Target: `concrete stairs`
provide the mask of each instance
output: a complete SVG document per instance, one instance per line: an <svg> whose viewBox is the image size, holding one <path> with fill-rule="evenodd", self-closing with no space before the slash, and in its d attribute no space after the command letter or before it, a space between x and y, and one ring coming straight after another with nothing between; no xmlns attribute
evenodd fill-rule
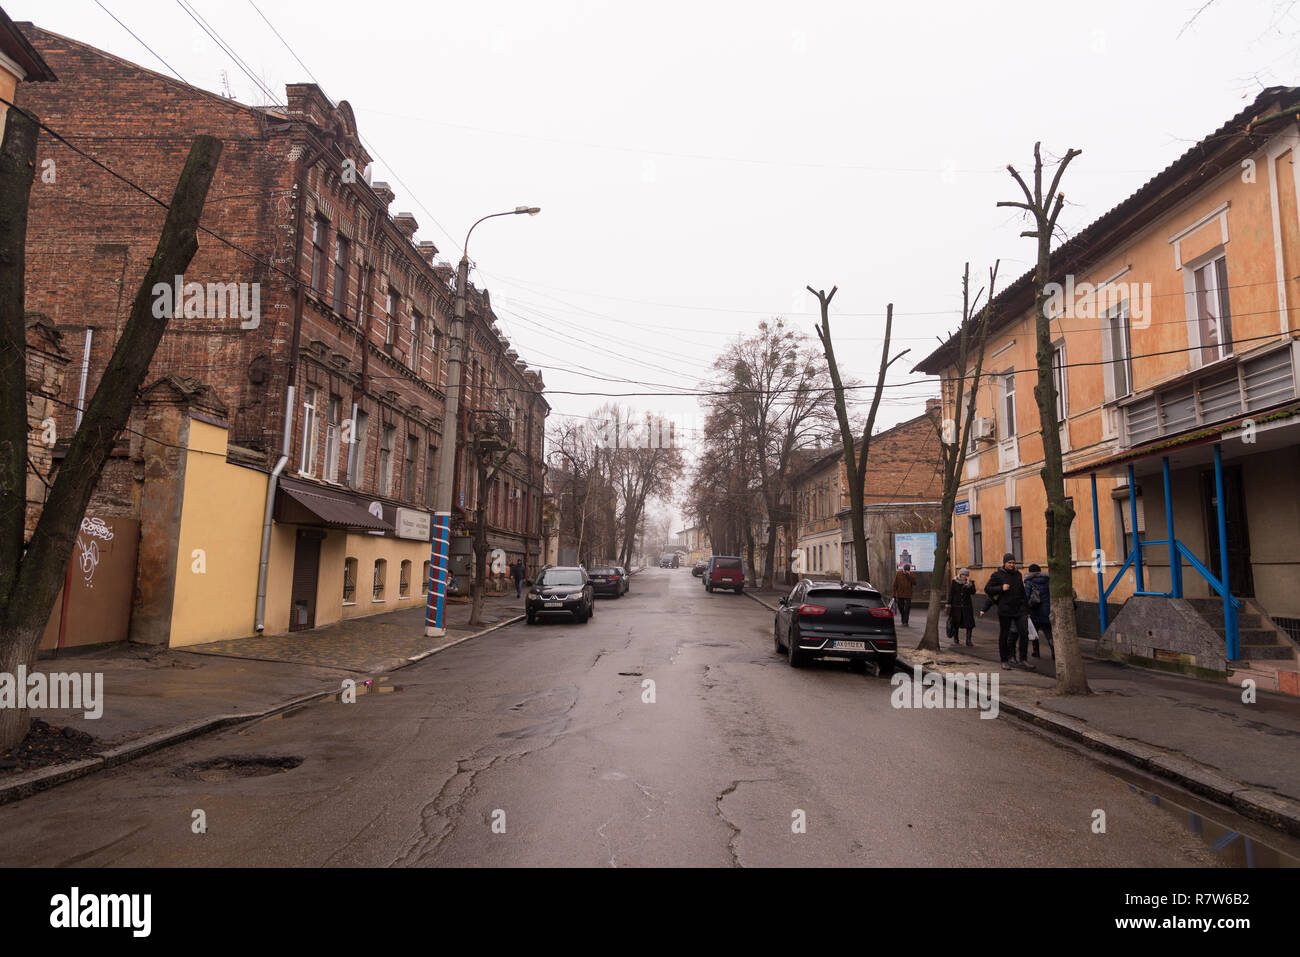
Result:
<svg viewBox="0 0 1300 957"><path fill-rule="evenodd" d="M1265 611L1255 600L1246 598L1238 612L1239 659L1230 663L1230 682L1239 685L1247 678L1254 680L1258 688L1300 695L1300 649L1288 634L1274 624ZM1193 598L1185 600L1226 643L1226 632L1222 599L1217 598Z"/></svg>

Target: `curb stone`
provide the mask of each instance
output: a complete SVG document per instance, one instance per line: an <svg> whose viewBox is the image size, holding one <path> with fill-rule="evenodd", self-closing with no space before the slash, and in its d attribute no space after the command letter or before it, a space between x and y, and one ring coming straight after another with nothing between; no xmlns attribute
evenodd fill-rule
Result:
<svg viewBox="0 0 1300 957"><path fill-rule="evenodd" d="M200 719L140 737L102 751L93 757L40 769L17 775L0 785L0 805L11 803L98 771L116 767L156 751L202 735L242 724L252 723L336 695L337 691L329 690L300 695L258 712L225 715ZM375 670L368 673L376 675L398 670L459 644L523 620L524 616L520 615L407 659L394 659L392 667Z"/></svg>
<svg viewBox="0 0 1300 957"><path fill-rule="evenodd" d="M1287 798L1234 781L1196 763L1144 742L1127 739L1092 728L1085 722L1035 706L1017 703L999 694L999 709L1035 726L1060 735L1093 750L1122 760L1143 770L1173 781L1192 792L1216 801L1252 820L1300 838L1300 804ZM898 656L899 662L909 668L921 667L922 674L939 671L931 660L915 660L900 650ZM753 600L775 612L775 606L747 592Z"/></svg>

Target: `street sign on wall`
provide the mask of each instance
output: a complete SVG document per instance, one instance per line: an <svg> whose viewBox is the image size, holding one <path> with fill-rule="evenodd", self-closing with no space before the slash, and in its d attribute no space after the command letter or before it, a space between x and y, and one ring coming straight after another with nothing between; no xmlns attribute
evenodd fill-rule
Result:
<svg viewBox="0 0 1300 957"><path fill-rule="evenodd" d="M969 498L965 500L957 501L954 506L954 515L962 515L969 514L970 508L970 503Z"/></svg>
<svg viewBox="0 0 1300 957"><path fill-rule="evenodd" d="M397 537L422 541L429 541L431 536L431 515L427 512L400 507L396 509L395 528Z"/></svg>

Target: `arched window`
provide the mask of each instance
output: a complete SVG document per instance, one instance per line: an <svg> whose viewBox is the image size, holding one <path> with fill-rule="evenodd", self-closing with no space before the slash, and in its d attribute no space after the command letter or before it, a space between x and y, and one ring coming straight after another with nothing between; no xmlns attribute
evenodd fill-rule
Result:
<svg viewBox="0 0 1300 957"><path fill-rule="evenodd" d="M374 563L372 601L384 601L386 577L386 568L387 562L383 559L377 559Z"/></svg>
<svg viewBox="0 0 1300 957"><path fill-rule="evenodd" d="M355 604L358 563L357 559L353 557L346 557L345 562L343 590L343 604L348 605Z"/></svg>
<svg viewBox="0 0 1300 957"><path fill-rule="evenodd" d="M410 576L412 564L411 560L402 560L400 567L399 590L399 598L410 598Z"/></svg>

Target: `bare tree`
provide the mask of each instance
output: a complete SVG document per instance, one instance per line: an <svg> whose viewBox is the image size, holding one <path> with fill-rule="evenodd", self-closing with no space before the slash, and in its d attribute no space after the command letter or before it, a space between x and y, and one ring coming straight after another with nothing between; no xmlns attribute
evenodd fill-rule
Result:
<svg viewBox="0 0 1300 957"><path fill-rule="evenodd" d="M940 433L942 462L943 488L940 524L936 540L934 568L930 583L929 610L918 649L939 650L938 626L939 612L947 596L953 511L969 444L969 437L975 416L978 387L982 372L988 331L992 320L992 305L998 265L991 267L986 306L976 311L984 290L978 290L972 298L970 291L969 262L965 266L962 283L963 306L961 323L957 335L948 339L956 342L954 358L956 373L944 386L944 409L949 408L948 399L951 394L954 419L933 422ZM973 373L967 374L973 351L975 363Z"/></svg>
<svg viewBox="0 0 1300 957"><path fill-rule="evenodd" d="M857 579L870 580L870 570L865 528L865 480L872 434L888 368L911 349L904 350L889 359L892 330L892 303L887 305L885 332L877 381L868 415L855 451L854 429L848 414L844 384L835 356L829 319L829 306L837 290L837 285L828 293L808 288L819 299L821 322L815 329L822 344L834 390L834 403L840 430L850 502Z"/></svg>
<svg viewBox="0 0 1300 957"><path fill-rule="evenodd" d="M499 428L490 426L481 414L476 414L473 421L470 453L476 469L477 485L473 543L475 565L471 580L471 613L469 623L473 627L482 624L482 612L485 601L486 577L488 571L487 512L489 497L488 492L500 470L517 450L513 436L502 450ZM503 572L505 568L493 567L491 571L495 573Z"/></svg>
<svg viewBox="0 0 1300 957"><path fill-rule="evenodd" d="M1032 190L1011 164L1006 168L1023 192L1024 201L1002 201L996 205L1024 209L1033 219L1035 227L1020 234L1037 240L1037 261L1034 277L1034 308L1036 328L1037 383L1033 391L1038 407L1044 456L1041 474L1047 500L1046 533L1049 567L1052 629L1056 650L1057 694L1090 694L1078 639L1073 600L1072 560L1069 533L1076 513L1065 493L1057 406L1058 396L1053 373L1053 351L1051 339L1051 318L1048 314L1046 287L1051 277L1051 244L1057 220L1065 202L1058 186L1069 163L1082 151L1070 148L1060 162L1048 188L1044 191L1041 143L1034 144L1034 178Z"/></svg>
<svg viewBox="0 0 1300 957"><path fill-rule="evenodd" d="M38 119L17 107L10 107L0 151L0 672L15 673L20 666L31 668L72 551L75 537L104 465L130 415L133 404L170 316L155 317L153 287L185 272L199 247L196 233L221 150L220 140L206 135L196 137L178 180L155 252L134 299L130 316L53 482L31 538L25 542L27 436L25 344L25 241L30 190L34 176ZM14 747L26 736L30 721L26 710L0 708L0 751Z"/></svg>

